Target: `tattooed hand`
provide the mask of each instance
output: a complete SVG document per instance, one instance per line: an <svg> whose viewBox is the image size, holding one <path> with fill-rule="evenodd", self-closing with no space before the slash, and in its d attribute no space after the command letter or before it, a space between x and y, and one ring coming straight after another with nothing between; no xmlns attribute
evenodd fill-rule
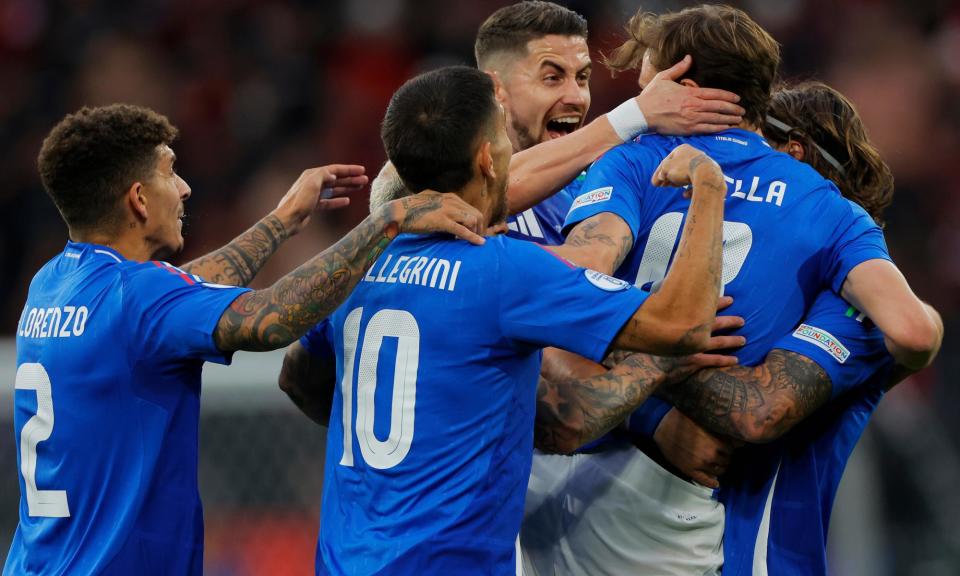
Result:
<svg viewBox="0 0 960 576"><path fill-rule="evenodd" d="M486 222L480 211L455 194L423 191L416 194L385 204L386 208L392 211L394 221L398 222L400 232L425 234L439 232L449 233L477 245L482 245L485 241L482 235L486 229Z"/></svg>
<svg viewBox="0 0 960 576"><path fill-rule="evenodd" d="M364 166L334 164L305 170L280 201L274 213L289 236L295 235L306 226L314 212L318 210L335 210L349 205L351 199L336 196L361 189L368 181Z"/></svg>
<svg viewBox="0 0 960 576"><path fill-rule="evenodd" d="M683 144L674 149L660 164L655 171L651 180L655 186L665 186L678 187L690 185L695 175L701 175L708 178L709 186L701 186L706 192L721 193L725 195L726 189L723 179L723 174L718 164L711 158L701 151L687 144ZM693 188L689 188L684 191L684 196L688 198Z"/></svg>

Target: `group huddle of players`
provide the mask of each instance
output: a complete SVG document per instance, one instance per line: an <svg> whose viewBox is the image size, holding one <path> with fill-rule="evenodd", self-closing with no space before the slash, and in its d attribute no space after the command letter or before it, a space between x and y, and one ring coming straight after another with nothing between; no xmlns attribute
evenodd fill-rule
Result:
<svg viewBox="0 0 960 576"><path fill-rule="evenodd" d="M306 170L272 212L226 246L177 268L163 261L183 248L182 219L190 188L174 169L176 129L161 114L128 104L83 109L59 122L45 140L38 159L41 180L69 228L70 242L34 276L17 332L15 425L21 492L20 519L3 574L200 574L204 528L197 482L200 375L204 361L228 363L233 351L287 348L279 385L305 414L328 430L316 572L336 574L826 574L825 535L842 470L873 409L889 387L933 361L943 336L937 311L918 300L890 259L880 226L894 183L850 102L821 82L778 87L779 45L745 13L726 6L706 5L661 15L638 13L628 24L629 39L604 62L613 70L639 72L640 94L587 124L591 67L586 20L551 2L527 1L501 8L483 22L476 39L477 68L445 67L410 79L392 96L380 133L389 161L371 186L371 215L334 245L263 290L244 289L280 244L303 228L315 211L340 208L343 194L368 184L361 166L333 165Z"/></svg>

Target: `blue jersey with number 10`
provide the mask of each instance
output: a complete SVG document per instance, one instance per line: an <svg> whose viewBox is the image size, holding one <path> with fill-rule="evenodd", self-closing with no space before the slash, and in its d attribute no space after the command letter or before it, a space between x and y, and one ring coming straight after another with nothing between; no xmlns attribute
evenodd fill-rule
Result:
<svg viewBox="0 0 960 576"><path fill-rule="evenodd" d="M782 334L796 326L823 287L839 292L849 270L868 259L889 259L881 231L862 208L842 197L837 188L808 165L772 149L760 135L734 128L715 135L690 137L645 136L611 150L592 166L566 220L566 228L595 215L608 211L625 220L634 239L632 248L615 275L640 287L652 287L663 279L674 256L689 205L675 189L653 187L649 180L662 160L676 147L685 143L705 152L722 167L728 187L723 230L723 291L734 298L734 304L722 313L743 316L747 324L738 333L746 337L746 346L734 352L742 364L753 365L760 361Z"/></svg>
<svg viewBox="0 0 960 576"><path fill-rule="evenodd" d="M319 573L352 574L513 574L516 568L515 547L532 456L535 401L542 347L557 345L598 361L646 295L625 282L571 265L537 245L502 237L490 238L480 247L442 237L401 236L390 245L329 323L311 332L307 340L332 336L337 360L338 383L330 418L317 568ZM315 354L320 348L314 340L307 347Z"/></svg>

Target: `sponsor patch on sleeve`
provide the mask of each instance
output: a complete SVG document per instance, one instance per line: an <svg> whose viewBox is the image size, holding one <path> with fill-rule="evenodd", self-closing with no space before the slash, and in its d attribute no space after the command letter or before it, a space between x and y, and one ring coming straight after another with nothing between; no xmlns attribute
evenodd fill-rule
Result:
<svg viewBox="0 0 960 576"><path fill-rule="evenodd" d="M585 193L578 196L574 201L570 209L571 211L581 207L606 201L611 198L613 190L613 186L606 186Z"/></svg>
<svg viewBox="0 0 960 576"><path fill-rule="evenodd" d="M631 286L628 282L621 280L591 269L584 269L584 275L588 281L599 289L609 292L617 292L627 290Z"/></svg>
<svg viewBox="0 0 960 576"><path fill-rule="evenodd" d="M849 350L836 338L828 332L819 328L805 324L801 324L793 334L794 337L811 343L821 348L835 358L838 362L842 364L847 360L850 355Z"/></svg>

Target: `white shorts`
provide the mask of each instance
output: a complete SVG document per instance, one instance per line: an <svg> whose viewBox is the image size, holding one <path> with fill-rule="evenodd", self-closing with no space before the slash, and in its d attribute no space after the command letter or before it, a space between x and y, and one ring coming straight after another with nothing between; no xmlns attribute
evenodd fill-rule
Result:
<svg viewBox="0 0 960 576"><path fill-rule="evenodd" d="M723 562L722 547L725 508L715 500L711 489L690 483L670 473L631 444L622 442L605 447L601 452L568 456L543 454L535 451L520 536L525 576L627 574L686 575L718 575Z"/></svg>

